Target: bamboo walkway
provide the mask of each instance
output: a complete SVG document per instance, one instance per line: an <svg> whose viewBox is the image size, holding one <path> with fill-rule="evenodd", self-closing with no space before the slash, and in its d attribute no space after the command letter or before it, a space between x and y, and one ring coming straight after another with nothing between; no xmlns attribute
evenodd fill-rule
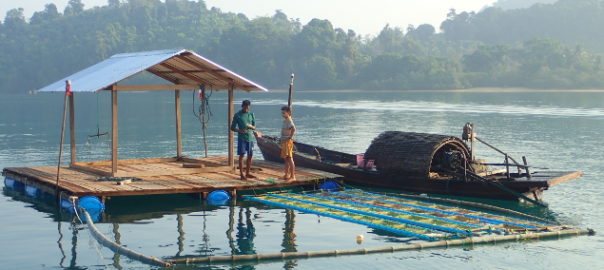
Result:
<svg viewBox="0 0 604 270"><path fill-rule="evenodd" d="M62 167L58 187L59 192L68 195L80 197L85 196L97 196L103 199L108 197L184 193L199 193L205 198L209 192L216 190L225 190L234 195L241 190L270 189L296 186L315 185L325 180L332 179L338 179L342 176L316 170L298 167L296 171L297 181L288 182L279 179L283 174L283 165L278 163L259 160L254 160L251 173L258 178L245 180L240 180L238 170L234 173L228 165L227 156L218 156L201 159L181 158L163 158L128 160L119 160L119 166L118 177L112 178L107 176L111 169L111 161L78 162L68 167ZM57 192L56 178L57 170L56 166L5 168L2 175L52 194Z"/></svg>

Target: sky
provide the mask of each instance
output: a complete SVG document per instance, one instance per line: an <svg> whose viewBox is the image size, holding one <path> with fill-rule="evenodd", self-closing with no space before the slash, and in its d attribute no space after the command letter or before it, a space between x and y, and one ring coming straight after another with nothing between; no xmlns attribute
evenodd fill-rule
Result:
<svg viewBox="0 0 604 270"><path fill-rule="evenodd" d="M327 19L336 27L347 30L352 28L357 34L366 35L377 35L386 24L404 29L410 24L416 26L426 23L431 24L438 30L441 22L446 19L446 15L452 7L459 12L464 11L478 11L484 7L493 4L497 0L379 0L363 1L341 0L205 0L207 7L218 7L224 12L242 13L251 19L261 16L272 16L276 10L282 10L289 18L298 19L304 25L314 18ZM45 5L53 2L58 8L61 13L69 0L0 0L0 18L3 20L7 11L14 8L22 7L25 11L25 16L29 19L34 12L43 10ZM96 6L103 6L107 4L108 0L83 0L86 9Z"/></svg>

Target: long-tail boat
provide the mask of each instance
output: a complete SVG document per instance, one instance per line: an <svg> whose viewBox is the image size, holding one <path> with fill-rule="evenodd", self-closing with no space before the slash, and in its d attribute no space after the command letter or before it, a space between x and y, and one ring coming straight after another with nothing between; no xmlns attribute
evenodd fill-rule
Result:
<svg viewBox="0 0 604 270"><path fill-rule="evenodd" d="M353 154L336 151L313 145L295 142L294 153L294 162L299 166L335 173L344 176L346 183L373 187L395 189L419 193L430 193L500 199L527 200L540 205L542 192L557 184L583 176L581 171L563 171L537 170L527 165L523 156L524 164L520 164L503 152L476 137L471 131L472 126L467 126L469 133L464 126L463 140L454 136L396 131L386 131L375 138L364 154ZM473 154L466 141L472 146L475 140L483 142L505 156L505 162L500 164L486 163L482 160L473 158ZM279 139L271 136L260 136L256 140L265 160L281 162ZM504 167L497 170L490 170L495 166Z"/></svg>

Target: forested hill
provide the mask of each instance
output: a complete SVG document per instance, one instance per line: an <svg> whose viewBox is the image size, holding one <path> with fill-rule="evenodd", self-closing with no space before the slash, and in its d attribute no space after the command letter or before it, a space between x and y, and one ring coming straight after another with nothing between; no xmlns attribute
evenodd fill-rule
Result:
<svg viewBox="0 0 604 270"><path fill-rule="evenodd" d="M495 43L506 44L513 42L520 42L537 37L547 37L572 45L579 44L589 50L604 53L604 36L601 31L604 24L604 0L559 0L553 4L535 4L528 8L505 10L495 7L487 8L478 13L472 13L462 12L458 14L453 13L440 25L448 40L475 40L491 44ZM504 1L501 5L506 6Z"/></svg>
<svg viewBox="0 0 604 270"><path fill-rule="evenodd" d="M68 6L61 12L53 3L25 19L22 8L10 10L0 25L0 91L21 91L37 89L117 53L172 48L190 49L236 72L270 88L287 88L290 72L296 73L297 89L450 89L476 87L587 88L604 88L604 69L600 53L604 45L603 35L597 31L604 26L604 0L562 0L554 4L538 4L526 9L487 8L477 14L452 11L440 26L440 33L431 25L410 26L406 29L386 27L375 37L361 36L353 31L336 28L327 20L315 19L304 25L277 10L273 16L250 19L242 14L226 13L214 8L208 9L203 1L171 0L109 0L106 6L86 9L80 0L70 0Z"/></svg>

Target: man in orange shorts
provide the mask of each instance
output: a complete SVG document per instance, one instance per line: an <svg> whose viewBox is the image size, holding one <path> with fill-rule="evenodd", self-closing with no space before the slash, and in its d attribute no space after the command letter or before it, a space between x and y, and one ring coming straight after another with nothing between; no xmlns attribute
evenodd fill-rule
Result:
<svg viewBox="0 0 604 270"><path fill-rule="evenodd" d="M296 131L296 129L291 116L291 108L287 106L283 106L281 109L281 114L284 119L283 121L281 133L281 148L280 157L284 159L284 174L283 179L289 181L296 181L295 172L295 165L293 159L293 149L294 143L293 137Z"/></svg>

